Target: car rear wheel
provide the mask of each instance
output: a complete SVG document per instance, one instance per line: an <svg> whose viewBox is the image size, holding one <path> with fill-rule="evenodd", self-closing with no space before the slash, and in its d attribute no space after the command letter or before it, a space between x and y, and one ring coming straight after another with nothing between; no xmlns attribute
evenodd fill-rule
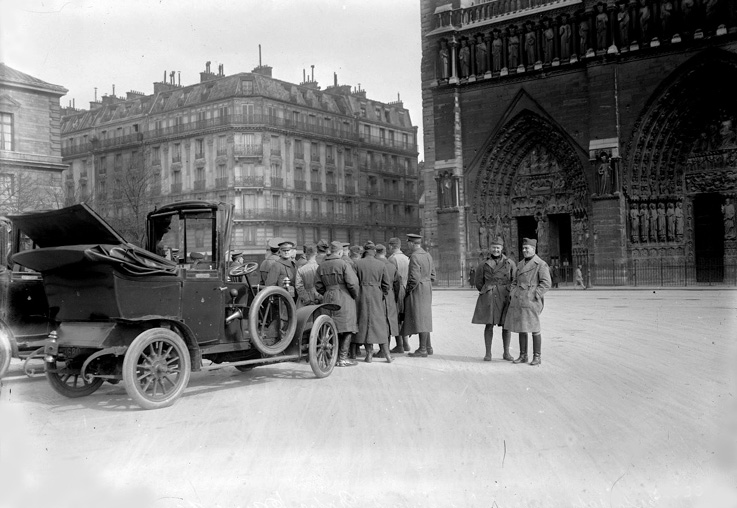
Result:
<svg viewBox="0 0 737 508"><path fill-rule="evenodd" d="M69 398L77 398L90 395L96 391L103 384L104 380L99 378L95 378L87 379L81 375L81 370L82 362L75 359L65 361L59 361L45 362L45 373L48 381L52 388L58 393Z"/></svg>
<svg viewBox="0 0 737 508"><path fill-rule="evenodd" d="M12 348L9 335L5 331L4 329L0 328L0 378L4 377L8 370L10 365L12 354Z"/></svg>
<svg viewBox="0 0 737 508"><path fill-rule="evenodd" d="M275 286L270 286L259 292L254 299L250 307L248 316L249 320L249 330L252 342L258 351L267 355L275 355L281 353L287 348L293 337L296 330L296 307L293 299L285 289Z"/></svg>
<svg viewBox="0 0 737 508"><path fill-rule="evenodd" d="M337 329L332 319L326 315L321 315L315 319L310 333L309 344L309 359L310 365L316 377L321 378L327 377L332 371L337 361L339 350L339 342Z"/></svg>
<svg viewBox="0 0 737 508"><path fill-rule="evenodd" d="M132 343L126 353L123 364L123 379L127 394L140 406L145 409L157 409L172 405L187 386L191 372L190 354L182 338L173 331L162 328L154 328L141 333Z"/></svg>

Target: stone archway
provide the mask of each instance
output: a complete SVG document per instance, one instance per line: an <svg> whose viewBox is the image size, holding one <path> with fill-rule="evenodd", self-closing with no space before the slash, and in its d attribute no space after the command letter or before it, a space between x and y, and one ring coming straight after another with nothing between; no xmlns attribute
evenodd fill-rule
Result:
<svg viewBox="0 0 737 508"><path fill-rule="evenodd" d="M587 186L581 158L565 134L548 120L526 109L510 120L490 142L478 165L472 208L478 232L478 249L483 252L487 249L490 239L499 236L503 237L509 253L517 256L521 235L529 235L538 239L538 253L545 259L551 254L560 254L560 230L562 226L568 244L566 248L570 263L585 262L588 254L588 197Z"/></svg>
<svg viewBox="0 0 737 508"><path fill-rule="evenodd" d="M682 259L697 267L697 278L712 277L701 269L712 271L707 265L737 262L737 241L734 230L734 220L729 218L737 193L737 97L734 93L734 84L737 80L737 56L720 50L708 50L696 56L672 73L652 95L637 122L623 154L624 165L622 186L630 219L628 223L628 247L630 258L642 261L665 258ZM723 274L723 267L716 266L715 271ZM715 233L720 237L718 242L713 241Z"/></svg>

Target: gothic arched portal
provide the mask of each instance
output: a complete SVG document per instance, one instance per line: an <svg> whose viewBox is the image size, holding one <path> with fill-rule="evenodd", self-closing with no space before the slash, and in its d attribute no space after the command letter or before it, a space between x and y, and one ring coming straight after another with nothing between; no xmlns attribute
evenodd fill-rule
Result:
<svg viewBox="0 0 737 508"><path fill-rule="evenodd" d="M587 187L581 158L565 134L544 117L525 109L508 122L487 145L475 171L476 182L468 182L475 191L472 200L472 211L477 223L478 238L477 249L487 251L490 239L499 236L503 237L508 251L516 256L521 238L527 236L538 239L538 253L546 259L556 258L573 263L584 261L587 255L588 208Z"/></svg>

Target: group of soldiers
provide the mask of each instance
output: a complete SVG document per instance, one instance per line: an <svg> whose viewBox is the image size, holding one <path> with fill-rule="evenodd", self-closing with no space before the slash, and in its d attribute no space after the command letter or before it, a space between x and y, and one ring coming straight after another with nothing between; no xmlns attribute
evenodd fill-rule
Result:
<svg viewBox="0 0 737 508"><path fill-rule="evenodd" d="M528 333L532 333L533 343L533 358L529 365L541 365L541 329L539 317L544 305L544 296L551 286L550 270L546 262L536 255L536 240L527 238L523 239L522 253L523 258L516 264L502 253L504 245L502 238L497 238L490 245L489 257L475 269L475 286L480 291L471 323L485 324L484 335L486 352L484 361L492 361L491 350L494 326L502 326L503 359L518 364L528 362ZM512 331L519 334L519 357L515 360L509 352Z"/></svg>
<svg viewBox="0 0 737 508"><path fill-rule="evenodd" d="M426 357L433 354L430 335L432 331L432 282L436 279L432 257L421 246L421 236L408 233L409 258L402 252L400 238L391 238L386 246L369 241L362 246L335 241L329 243L323 240L314 245L304 245L302 254L297 255L295 242L277 238L269 240L267 256L259 267L261 283L267 286L281 286L295 291L297 307L331 302L340 306L338 310L322 310L331 316L337 328L340 345L337 367L353 366L362 344L367 354L363 360L370 364L374 355L374 343L381 347L377 356L392 362L391 354L410 352L409 335L419 334L420 346L414 353L408 353L413 357ZM395 337L396 346L389 350L391 336Z"/></svg>

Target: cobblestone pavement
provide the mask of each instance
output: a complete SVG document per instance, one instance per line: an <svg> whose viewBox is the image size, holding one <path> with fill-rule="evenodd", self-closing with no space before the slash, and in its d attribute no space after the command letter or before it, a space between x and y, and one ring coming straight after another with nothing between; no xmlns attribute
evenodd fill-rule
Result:
<svg viewBox="0 0 737 508"><path fill-rule="evenodd" d="M483 326L470 324L476 291L435 291L433 356L422 360L399 354L391 365L381 360L335 371L326 379L315 379L307 364L284 363L241 373L232 367L194 374L183 397L173 407L155 411L140 411L127 397L123 386L106 384L97 393L83 399L65 399L51 390L44 378L25 378L16 360L0 392L0 476L4 485L0 507L69 506L205 507L380 506L437 507L734 507L737 503L737 415L735 366L737 362L737 291L624 290L562 291L549 292L541 320L543 329L542 366L534 367L503 361L500 329L496 329L492 362L483 362ZM512 353L517 356L517 335L512 336Z"/></svg>

